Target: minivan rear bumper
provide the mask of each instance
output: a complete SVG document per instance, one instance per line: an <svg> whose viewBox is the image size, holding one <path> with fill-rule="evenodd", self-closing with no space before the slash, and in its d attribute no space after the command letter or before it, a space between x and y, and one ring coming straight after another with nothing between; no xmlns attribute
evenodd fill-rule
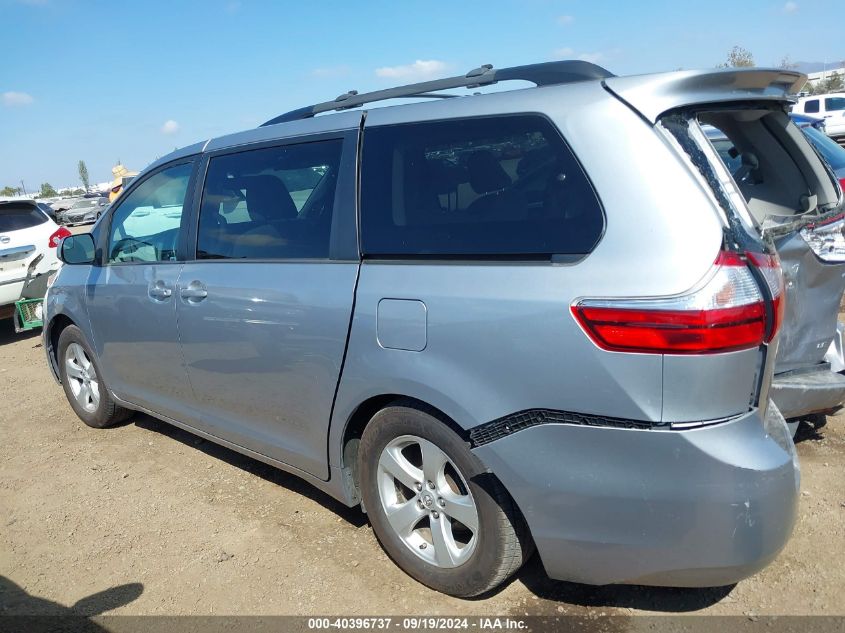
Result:
<svg viewBox="0 0 845 633"><path fill-rule="evenodd" d="M845 376L832 371L829 363L822 363L816 367L776 374L773 379L769 394L776 404L785 418L796 418L816 413L830 412L840 408L845 400Z"/></svg>
<svg viewBox="0 0 845 633"><path fill-rule="evenodd" d="M719 586L733 583L757 572L774 559L791 535L796 513L800 474L794 448L782 418L767 421L768 435L758 409L731 421L689 430L648 430L556 424L535 425L473 449L504 484L525 516L546 571L554 579L593 584L627 583L672 586Z"/></svg>

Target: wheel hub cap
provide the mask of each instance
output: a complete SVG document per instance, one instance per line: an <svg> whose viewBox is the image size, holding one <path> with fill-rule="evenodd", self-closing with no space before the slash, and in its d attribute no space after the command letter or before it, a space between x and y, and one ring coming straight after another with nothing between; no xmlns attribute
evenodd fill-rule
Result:
<svg viewBox="0 0 845 633"><path fill-rule="evenodd" d="M72 396L85 411L93 413L99 407L100 395L99 386L95 368L83 347L76 343L71 343L67 348L65 354L65 372Z"/></svg>
<svg viewBox="0 0 845 633"><path fill-rule="evenodd" d="M474 552L479 528L479 518L474 499L465 478L445 452L428 440L413 435L404 435L393 440L383 450L379 460L377 477L380 501L389 526L408 549L428 563L441 568L454 568L466 562Z"/></svg>

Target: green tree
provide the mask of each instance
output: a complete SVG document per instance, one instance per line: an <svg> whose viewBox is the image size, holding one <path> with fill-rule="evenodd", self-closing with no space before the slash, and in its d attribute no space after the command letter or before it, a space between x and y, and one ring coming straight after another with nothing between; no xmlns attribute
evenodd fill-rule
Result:
<svg viewBox="0 0 845 633"><path fill-rule="evenodd" d="M741 68L754 67L755 65L752 53L743 47L737 45L732 48L727 57L726 62L717 66L720 68Z"/></svg>
<svg viewBox="0 0 845 633"><path fill-rule="evenodd" d="M46 182L41 184L40 191L40 197L44 198L55 197L59 195L53 186L49 183Z"/></svg>
<svg viewBox="0 0 845 633"><path fill-rule="evenodd" d="M798 64L791 61L791 58L787 55L782 58L779 65L779 68L787 70L794 70L798 68Z"/></svg>
<svg viewBox="0 0 845 633"><path fill-rule="evenodd" d="M9 197L17 195L19 189L8 186L6 186L0 191L0 195L4 196Z"/></svg>
<svg viewBox="0 0 845 633"><path fill-rule="evenodd" d="M78 165L79 178L83 185L86 193L89 189L89 175L86 164L83 160L79 160Z"/></svg>

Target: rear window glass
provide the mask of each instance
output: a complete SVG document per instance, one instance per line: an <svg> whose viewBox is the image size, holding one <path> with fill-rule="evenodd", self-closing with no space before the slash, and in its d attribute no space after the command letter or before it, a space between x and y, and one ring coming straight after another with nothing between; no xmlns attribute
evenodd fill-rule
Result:
<svg viewBox="0 0 845 633"><path fill-rule="evenodd" d="M845 169L845 149L825 134L813 127L808 127L801 129L822 156L834 170Z"/></svg>
<svg viewBox="0 0 845 633"><path fill-rule="evenodd" d="M0 205L0 233L30 228L45 223L48 219L42 212L30 205L10 204Z"/></svg>
<svg viewBox="0 0 845 633"><path fill-rule="evenodd" d="M825 98L825 107L826 111L834 111L845 110L845 97L834 97L830 98Z"/></svg>
<svg viewBox="0 0 845 633"><path fill-rule="evenodd" d="M599 201L582 168L550 121L538 115L521 115L386 126L367 129L364 135L361 193L362 248L365 256L514 257L544 258L556 254L589 254L603 233L604 218Z"/></svg>
<svg viewBox="0 0 845 633"><path fill-rule="evenodd" d="M315 259L328 257L336 183L338 178L342 141L335 139L292 144L222 155L210 160L200 214L197 248L197 257L201 259Z"/></svg>

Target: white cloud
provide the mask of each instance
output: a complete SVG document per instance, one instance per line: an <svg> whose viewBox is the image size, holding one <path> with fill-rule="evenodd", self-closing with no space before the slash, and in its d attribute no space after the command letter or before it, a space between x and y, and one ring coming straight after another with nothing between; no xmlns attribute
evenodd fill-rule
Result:
<svg viewBox="0 0 845 633"><path fill-rule="evenodd" d="M448 67L447 63L437 60L417 60L411 64L377 68L374 73L380 77L393 79L414 80L421 80L430 79L442 75Z"/></svg>
<svg viewBox="0 0 845 633"><path fill-rule="evenodd" d="M2 101L4 105L9 107L20 106L30 105L34 100L32 96L26 93L11 91L2 93Z"/></svg>
<svg viewBox="0 0 845 633"><path fill-rule="evenodd" d="M783 9L783 13L793 13L797 11L799 7L798 3L791 1L789 1L784 4Z"/></svg>
<svg viewBox="0 0 845 633"><path fill-rule="evenodd" d="M161 131L163 134L170 135L176 134L180 129L179 124L174 120L170 119L165 122L161 127Z"/></svg>
<svg viewBox="0 0 845 633"><path fill-rule="evenodd" d="M566 26L572 24L575 20L574 16L570 15L561 15L557 18L557 22L559 25Z"/></svg>

